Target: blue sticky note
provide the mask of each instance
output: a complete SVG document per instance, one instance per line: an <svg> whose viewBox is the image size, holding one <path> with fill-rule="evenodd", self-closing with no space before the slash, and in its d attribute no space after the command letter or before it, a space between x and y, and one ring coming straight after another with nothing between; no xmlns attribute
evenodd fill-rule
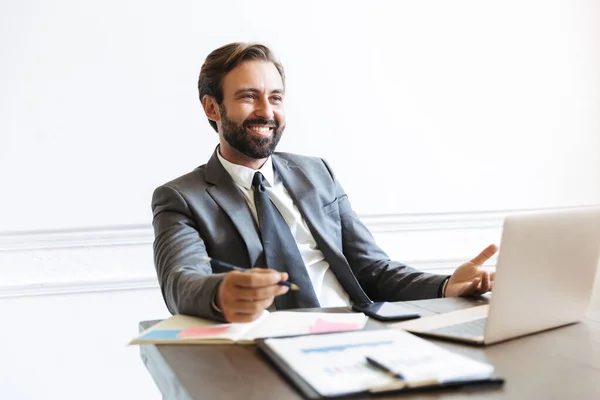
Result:
<svg viewBox="0 0 600 400"><path fill-rule="evenodd" d="M153 330L138 338L140 340L161 340L178 339L177 335L182 331L180 330Z"/></svg>

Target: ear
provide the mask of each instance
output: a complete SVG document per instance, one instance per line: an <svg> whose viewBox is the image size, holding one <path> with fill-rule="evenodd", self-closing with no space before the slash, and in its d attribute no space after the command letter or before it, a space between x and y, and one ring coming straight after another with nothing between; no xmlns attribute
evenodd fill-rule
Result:
<svg viewBox="0 0 600 400"><path fill-rule="evenodd" d="M217 103L214 97L209 95L205 95L202 99L202 105L206 115L208 119L216 122L220 120L220 111Z"/></svg>

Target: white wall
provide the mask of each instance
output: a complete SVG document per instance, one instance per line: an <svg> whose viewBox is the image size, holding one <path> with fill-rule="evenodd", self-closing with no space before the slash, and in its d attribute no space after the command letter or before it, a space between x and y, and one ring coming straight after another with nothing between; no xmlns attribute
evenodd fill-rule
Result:
<svg viewBox="0 0 600 400"><path fill-rule="evenodd" d="M596 1L366 1L269 1L173 2L130 0L96 2L23 0L0 2L0 306L4 326L12 327L0 336L0 386L9 399L55 398L160 398L135 349L123 346L136 331L138 320L166 317L167 313L156 285L152 263L150 198L153 188L205 162L218 140L202 114L195 87L199 68L209 51L231 41L261 41L271 46L285 65L288 78L287 114L289 123L280 150L323 156L331 163L359 213L391 256L421 268L446 272L499 237L502 218L509 211L600 204L600 7Z"/></svg>

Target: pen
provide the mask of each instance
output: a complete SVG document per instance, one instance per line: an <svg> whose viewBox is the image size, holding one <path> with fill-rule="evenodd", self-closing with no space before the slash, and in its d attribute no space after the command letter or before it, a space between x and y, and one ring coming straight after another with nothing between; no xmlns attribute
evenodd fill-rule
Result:
<svg viewBox="0 0 600 400"><path fill-rule="evenodd" d="M368 356L365 356L367 363L390 376L398 379L399 381L394 383L388 384L370 389L370 393L377 393L386 392L392 390L425 388L428 387L451 388L459 388L474 385L479 385L484 386L489 385L491 386L504 384L504 379L502 378L489 377L485 378L475 378L467 380L451 380L441 381L435 378L418 380L416 381L407 381L405 376L396 371L393 370L374 359Z"/></svg>
<svg viewBox="0 0 600 400"><path fill-rule="evenodd" d="M390 376L399 380L398 382L390 385L385 385L382 387L377 388L373 388L373 392L377 392L381 390L385 390L392 387L397 389L410 388L421 388L425 387L438 386L442 383L437 379L426 379L414 381L407 381L404 375L398 372L393 370L372 358L368 356L365 357L369 364L384 372Z"/></svg>
<svg viewBox="0 0 600 400"><path fill-rule="evenodd" d="M249 269L244 268L227 263L210 257L201 257L202 261L205 261L210 263L212 267L243 272L248 272ZM285 286L289 288L294 291L299 291L300 287L293 283L285 281L281 281L276 284L281 286Z"/></svg>
<svg viewBox="0 0 600 400"><path fill-rule="evenodd" d="M366 360L369 364L382 371L385 372L391 376L397 378L401 380L404 380L404 376L398 373L393 371L384 365L380 363L374 359L368 356L365 356Z"/></svg>

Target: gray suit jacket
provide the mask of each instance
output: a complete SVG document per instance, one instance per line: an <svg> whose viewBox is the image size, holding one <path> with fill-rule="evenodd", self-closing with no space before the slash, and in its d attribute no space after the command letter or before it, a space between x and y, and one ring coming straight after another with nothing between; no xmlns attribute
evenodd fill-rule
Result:
<svg viewBox="0 0 600 400"><path fill-rule="evenodd" d="M163 297L170 312L213 318L220 318L211 307L211 302L224 273L212 270L210 264L199 260L205 255L240 266L255 266L261 257L262 247L258 229L243 195L222 166L215 152L207 163L189 173L159 187L154 191L152 202L154 233L154 260ZM392 261L376 244L371 234L352 209L348 197L324 160L286 153L275 153L272 157L275 170L306 222L331 269L353 302L414 300L439 297L440 288L446 276L430 274L417 271L401 263Z"/></svg>

